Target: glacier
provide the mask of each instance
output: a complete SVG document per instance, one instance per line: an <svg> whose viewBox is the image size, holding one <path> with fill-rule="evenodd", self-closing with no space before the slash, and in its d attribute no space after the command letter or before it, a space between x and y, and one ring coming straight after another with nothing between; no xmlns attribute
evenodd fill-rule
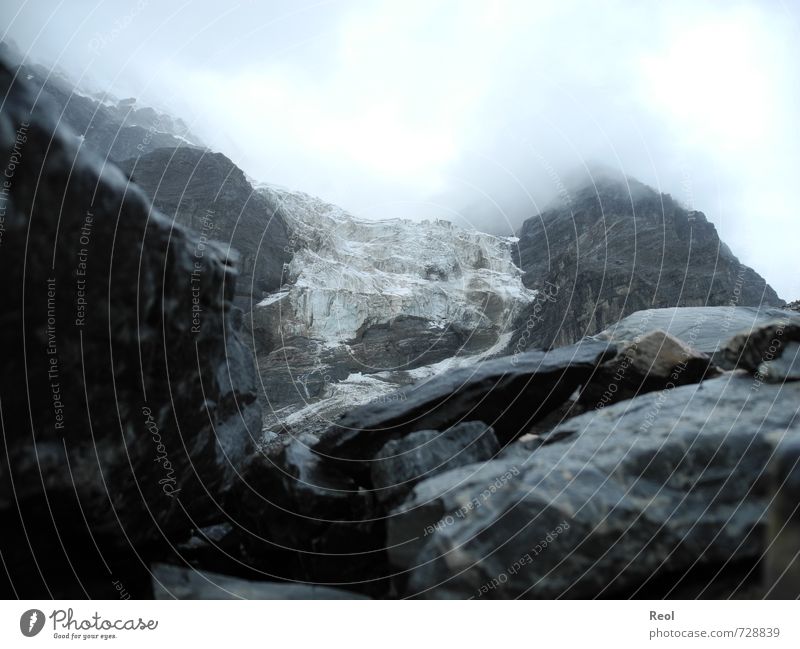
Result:
<svg viewBox="0 0 800 649"><path fill-rule="evenodd" d="M284 267L284 284L255 305L251 317L254 336L260 341L259 368L267 395L281 392L287 380L296 387L282 398L271 399L265 420L266 428L299 427L310 416L328 421L345 408L387 396L399 386L442 371L453 363L466 364L507 351L510 333L524 308L536 299L537 291L526 288L511 253L516 240L466 229L445 220L414 221L409 219L364 220L313 196L264 184L255 187L278 207L290 230L291 261ZM412 349L404 355L397 349ZM309 383L315 386L316 392L309 391Z"/></svg>
<svg viewBox="0 0 800 649"><path fill-rule="evenodd" d="M535 292L523 286L520 269L512 262L511 248L514 240L465 229L443 220L417 222L403 219L371 221L357 219L340 209L303 194L287 192L290 196L283 198L288 224L302 244L295 252L286 272L286 285L257 304L256 308L278 310L285 337L300 335L338 344L354 338L366 327L387 322L400 315L424 318L434 326L457 324L468 328L497 327L498 335L519 312L519 307L535 299Z"/></svg>

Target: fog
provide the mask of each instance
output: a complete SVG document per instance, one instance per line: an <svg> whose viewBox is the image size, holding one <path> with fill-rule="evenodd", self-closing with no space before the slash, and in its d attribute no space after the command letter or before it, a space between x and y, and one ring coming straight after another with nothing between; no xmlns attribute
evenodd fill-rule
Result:
<svg viewBox="0 0 800 649"><path fill-rule="evenodd" d="M800 298L800 277L794 264L799 226L795 196L800 176L800 7L791 2L567 2L409 1L299 2L27 2L5 0L0 31L34 61L59 66L85 88L133 97L184 118L209 146L226 154L254 178L319 195L364 217L450 218L496 233L510 233L526 218L570 190L567 179L600 166L637 178L706 213L741 260L762 273L784 299Z"/></svg>

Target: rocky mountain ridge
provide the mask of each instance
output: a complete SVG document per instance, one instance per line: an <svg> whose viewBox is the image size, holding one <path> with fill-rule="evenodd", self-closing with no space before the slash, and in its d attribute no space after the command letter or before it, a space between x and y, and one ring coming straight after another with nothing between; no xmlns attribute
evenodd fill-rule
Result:
<svg viewBox="0 0 800 649"><path fill-rule="evenodd" d="M12 68L15 74L36 89L40 100L51 104L59 117L59 122L70 129L81 144L104 160L118 162L141 155L162 147L178 147L205 148L204 144L189 128L183 120L141 104L134 98L119 99L107 93L93 93L84 91L71 79L57 70L24 60L20 52L7 42L0 42L0 56L7 61L14 61Z"/></svg>
<svg viewBox="0 0 800 649"><path fill-rule="evenodd" d="M742 264L720 239L714 226L702 212L687 210L672 198L634 180L602 177L572 192L568 202L557 205L525 221L519 235L518 262L524 272L523 280L529 288L549 291L547 300L540 301L521 328L525 348L545 348L567 344L596 333L635 311L654 308L705 306L781 306L785 303L754 270Z"/></svg>

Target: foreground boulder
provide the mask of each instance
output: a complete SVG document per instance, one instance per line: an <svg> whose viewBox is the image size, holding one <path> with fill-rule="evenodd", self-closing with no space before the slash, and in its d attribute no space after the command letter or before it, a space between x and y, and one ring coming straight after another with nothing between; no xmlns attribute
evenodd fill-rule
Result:
<svg viewBox="0 0 800 649"><path fill-rule="evenodd" d="M261 570L279 564L279 571L270 574L291 579L314 579L319 582L344 585L368 594L384 595L395 592L386 547L386 517L417 482L465 464L491 461L508 442L565 400L590 377L598 363L614 356L614 345L593 341L549 353L535 352L488 361L471 368L452 371L407 389L397 398L354 409L319 439L308 433L265 443L246 463L234 507L234 519L249 531L244 541L246 553ZM476 415L487 420L470 421ZM274 558L284 552L282 561Z"/></svg>
<svg viewBox="0 0 800 649"><path fill-rule="evenodd" d="M0 123L0 148L7 167L1 194L0 271L5 279L5 299L0 335L5 358L0 388L4 442L0 467L0 516L3 528L2 551L15 595L101 595L109 582L107 572L142 566L141 561L115 560L115 555L135 546L141 552L188 534L190 529L216 516L260 421L253 359L239 335L240 319L232 306L236 274L229 255L161 216L118 170L81 151L75 138L58 125L58 115L5 66L0 65L0 90L5 97Z"/></svg>
<svg viewBox="0 0 800 649"><path fill-rule="evenodd" d="M708 567L713 575L726 566L748 564L729 592L736 592L764 551L764 522L769 500L763 476L778 440L799 438L800 381L778 385L762 384L743 374L652 393L569 419L554 430L561 441L529 451L523 443L509 446L499 460L455 469L418 484L407 501L388 519L387 544L393 564L408 575L407 594L428 597L593 597L643 594L666 578L672 586L658 595L675 595L677 587L688 585L683 573ZM702 594L709 584L700 584L695 594Z"/></svg>
<svg viewBox="0 0 800 649"><path fill-rule="evenodd" d="M620 343L629 343L655 329L663 330L698 351L709 355L714 363L724 369L733 369L738 366L735 358L724 352L734 334L753 331L777 321L800 322L798 314L790 310L763 305L754 307L736 306L659 308L639 311L610 326L593 338Z"/></svg>
<svg viewBox="0 0 800 649"><path fill-rule="evenodd" d="M779 444L770 468L770 475L774 495L769 514L765 574L766 596L775 599L796 599L800 593L800 518L797 514L800 501L800 439L794 438Z"/></svg>
<svg viewBox="0 0 800 649"><path fill-rule="evenodd" d="M797 344L800 340L800 318L780 318L750 330L742 331L728 341L722 350L722 355L730 365L755 373L765 370L769 374L769 364L772 364L772 380L778 383L781 379L781 359L788 364L783 371L791 372L792 361L797 352Z"/></svg>
<svg viewBox="0 0 800 649"><path fill-rule="evenodd" d="M461 466L491 460L499 453L500 448L492 429L481 422L465 422L441 432L433 430L416 431L402 438L389 441L379 452L371 465L372 485L376 492L376 497L382 502L390 502L403 496L417 483L428 477Z"/></svg>
<svg viewBox="0 0 800 649"><path fill-rule="evenodd" d="M589 384L581 392L580 400L588 408L597 408L655 390L695 383L718 373L707 354L698 351L663 330L654 330L621 346L615 358L601 365Z"/></svg>
<svg viewBox="0 0 800 649"><path fill-rule="evenodd" d="M308 434L295 438L286 438L256 452L244 463L240 485L229 512L243 533L242 544L249 564L275 578L345 585L369 593L386 592L379 580L387 575L382 514L372 493L359 487L354 479L310 450L309 445L316 440Z"/></svg>
<svg viewBox="0 0 800 649"><path fill-rule="evenodd" d="M203 600L210 599L220 600L237 599L268 600L331 600L364 599L362 595L339 589L300 583L260 581L248 580L194 569L156 563L152 571L153 587L155 598L160 600L177 599Z"/></svg>
<svg viewBox="0 0 800 649"><path fill-rule="evenodd" d="M399 398L367 405L348 412L322 436L313 451L331 461L340 462L348 473L357 474L369 471L370 462L388 441L402 437L413 431L429 429L443 430L462 421L479 420L491 426L501 444L507 443L526 432L530 426L560 405L581 385L589 380L599 363L614 356L615 346L604 342L589 341L550 352L532 352L486 361L475 366L445 373L425 382L421 382L400 391Z"/></svg>

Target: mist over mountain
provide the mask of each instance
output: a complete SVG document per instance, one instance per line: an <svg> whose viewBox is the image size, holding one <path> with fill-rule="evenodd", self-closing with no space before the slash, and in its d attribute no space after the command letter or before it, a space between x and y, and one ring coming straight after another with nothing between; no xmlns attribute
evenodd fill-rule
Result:
<svg viewBox="0 0 800 649"><path fill-rule="evenodd" d="M357 2L298 5L277 0L226 8L201 0L162 13L154 3L52 3L12 1L0 26L18 44L22 56L65 71L82 86L140 100L145 105L182 117L204 143L227 156L250 177L321 197L362 218L442 218L496 234L509 235L558 196L570 174L600 163L672 196L689 209L703 211L747 266L756 267L785 296L800 295L800 282L781 271L793 261L793 247L779 234L797 221L792 191L800 166L800 146L794 134L799 107L797 9L793 3L735 2L732 6L686 0L640 6L621 0L590 8L584 2L468 1Z"/></svg>

